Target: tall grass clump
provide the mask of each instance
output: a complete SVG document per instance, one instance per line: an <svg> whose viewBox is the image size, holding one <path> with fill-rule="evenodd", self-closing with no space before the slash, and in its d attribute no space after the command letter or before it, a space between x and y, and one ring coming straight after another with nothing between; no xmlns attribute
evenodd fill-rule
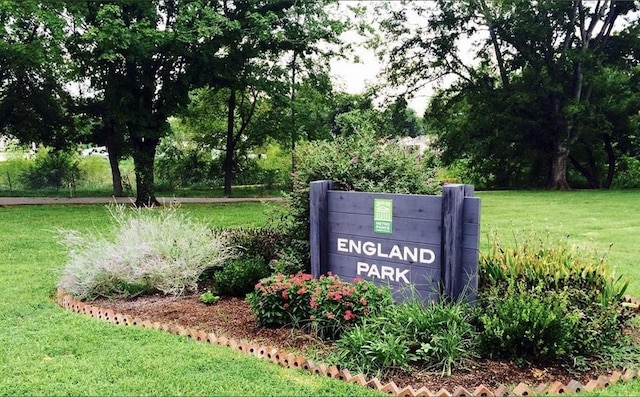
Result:
<svg viewBox="0 0 640 397"><path fill-rule="evenodd" d="M347 330L335 344L336 350L333 359L347 368L381 376L390 369L396 368L405 369L412 365L418 365L430 371L440 371L442 375L451 375L454 368L464 367L477 356L477 348L478 336L472 323L473 312L467 304L459 302L443 302L426 304L419 302L410 302L388 306L380 315L368 317L363 323Z"/></svg>
<svg viewBox="0 0 640 397"><path fill-rule="evenodd" d="M574 362L583 362L583 358L597 354L604 348L614 346L623 340L622 329L631 314L623 303L628 282L609 271L604 260L593 253L583 252L563 242L551 245L548 240L533 235L522 237L516 247L503 247L494 238L487 253L481 255L479 297L479 323L484 353L489 356L506 357L524 361L533 360L569 359Z"/></svg>
<svg viewBox="0 0 640 397"><path fill-rule="evenodd" d="M60 230L63 243L69 251L69 259L64 268L58 286L80 299L110 298L123 297L158 291L172 296L196 291L200 275L208 268L218 266L233 255L224 233L212 231L208 225L193 220L176 208L162 209L128 209L123 206L113 206L110 210L113 225L109 235L89 234L71 230Z"/></svg>

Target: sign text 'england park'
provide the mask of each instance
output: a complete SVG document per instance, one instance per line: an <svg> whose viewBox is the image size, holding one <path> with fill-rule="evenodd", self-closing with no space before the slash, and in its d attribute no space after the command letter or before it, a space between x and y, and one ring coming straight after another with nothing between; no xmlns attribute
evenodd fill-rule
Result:
<svg viewBox="0 0 640 397"><path fill-rule="evenodd" d="M480 200L473 196L473 187L469 185L444 185L442 196L333 191L331 181L317 181L310 184L310 221L311 269L314 277L331 272L348 282L360 278L391 287L397 300L416 298L426 301L438 301L443 294L454 299L462 298L473 301L477 290L479 240Z"/></svg>

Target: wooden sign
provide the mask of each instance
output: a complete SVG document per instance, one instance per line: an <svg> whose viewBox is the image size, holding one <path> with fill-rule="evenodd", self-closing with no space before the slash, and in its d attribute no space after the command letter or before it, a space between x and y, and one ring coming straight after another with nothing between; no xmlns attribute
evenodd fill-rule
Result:
<svg viewBox="0 0 640 397"><path fill-rule="evenodd" d="M416 298L426 301L438 301L443 294L454 299L464 298L473 302L477 289L480 199L473 197L473 187L469 185L444 185L442 196L333 191L331 181L311 182L310 203L310 221L311 267L314 278L330 272L349 282L356 278L374 281L377 285L390 285L397 300Z"/></svg>

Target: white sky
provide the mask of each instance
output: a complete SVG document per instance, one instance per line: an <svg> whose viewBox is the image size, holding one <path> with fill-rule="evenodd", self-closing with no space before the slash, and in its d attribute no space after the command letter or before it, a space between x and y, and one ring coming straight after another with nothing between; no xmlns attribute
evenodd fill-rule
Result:
<svg viewBox="0 0 640 397"><path fill-rule="evenodd" d="M330 64L331 66L331 75L336 88L354 94L362 93L370 86L381 82L377 75L382 71L383 66L373 51L365 48L363 44L364 39L355 32L349 31L342 35L342 38L345 43L353 43L354 49L354 53L349 58L353 59L356 55L359 59L359 64L347 59L333 59ZM419 116L422 116L427 106L428 101L434 89L428 88L417 91L412 99L408 100L409 106L415 110ZM349 12L346 7L360 3L370 6L375 3L379 3L382 1L368 1L340 0L340 9L344 12ZM378 100L381 101L386 97L382 93Z"/></svg>

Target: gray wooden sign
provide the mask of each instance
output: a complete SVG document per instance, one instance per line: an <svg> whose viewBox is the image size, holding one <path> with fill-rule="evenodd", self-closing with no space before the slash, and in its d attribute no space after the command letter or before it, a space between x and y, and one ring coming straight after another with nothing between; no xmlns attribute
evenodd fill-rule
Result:
<svg viewBox="0 0 640 397"><path fill-rule="evenodd" d="M391 287L397 300L416 297L424 301L438 301L443 294L454 299L463 298L474 302L477 288L479 241L480 199L473 196L473 185L445 185L441 196L332 191L332 181L317 181L310 184L310 222L311 270L314 277L331 272L348 281L360 278Z"/></svg>

